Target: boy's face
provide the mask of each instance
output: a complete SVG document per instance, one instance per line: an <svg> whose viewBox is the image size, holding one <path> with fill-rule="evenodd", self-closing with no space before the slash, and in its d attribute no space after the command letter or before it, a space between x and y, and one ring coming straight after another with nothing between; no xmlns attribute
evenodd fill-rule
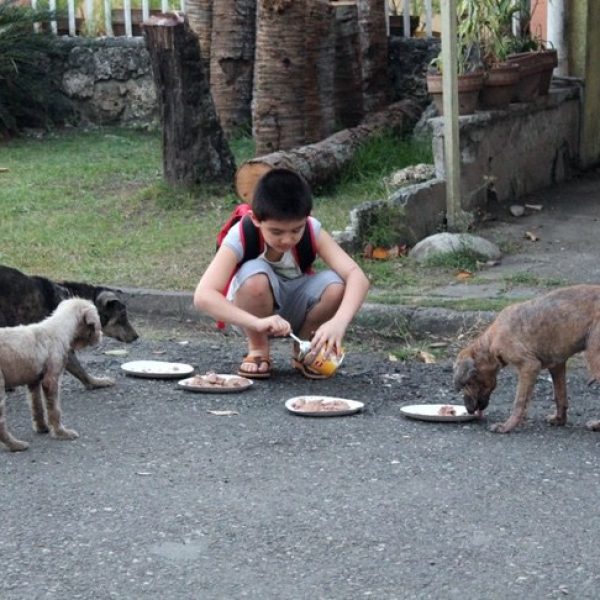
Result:
<svg viewBox="0 0 600 600"><path fill-rule="evenodd" d="M275 251L283 253L293 248L300 240L303 234L306 225L307 217L288 221L284 221L269 219L263 221L259 221L252 215L253 224L259 228L266 244Z"/></svg>

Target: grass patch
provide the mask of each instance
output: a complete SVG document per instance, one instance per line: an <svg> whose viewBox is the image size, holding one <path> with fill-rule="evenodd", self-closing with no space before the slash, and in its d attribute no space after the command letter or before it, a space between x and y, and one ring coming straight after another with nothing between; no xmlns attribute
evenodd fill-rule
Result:
<svg viewBox="0 0 600 600"><path fill-rule="evenodd" d="M564 286L569 284L565 280L558 278L542 278L527 272L518 272L504 277L503 280L509 288L512 287L522 285L536 287L542 287L547 288Z"/></svg>
<svg viewBox="0 0 600 600"><path fill-rule="evenodd" d="M232 189L210 188L178 189L167 186L162 177L161 137L159 133L108 128L87 131L75 130L55 132L40 139L24 138L12 140L0 146L0 166L9 169L0 175L0 263L53 278L90 281L99 284L179 290L192 290L214 253L216 235L237 200ZM426 160L428 156L424 146L388 134L381 139L368 142L343 173L337 185L315 196L314 214L328 230L345 229L350 210L367 199L384 196L383 177L402 167ZM412 276L400 266L373 266L375 285L403 286L412 284ZM253 141L246 135L242 135L230 143L237 165L254 154Z"/></svg>
<svg viewBox="0 0 600 600"><path fill-rule="evenodd" d="M437 253L429 257L424 261L424 265L430 267L440 267L445 269L464 270L472 272L479 270L479 264L487 260L485 256L469 248L462 248L458 250L446 253Z"/></svg>

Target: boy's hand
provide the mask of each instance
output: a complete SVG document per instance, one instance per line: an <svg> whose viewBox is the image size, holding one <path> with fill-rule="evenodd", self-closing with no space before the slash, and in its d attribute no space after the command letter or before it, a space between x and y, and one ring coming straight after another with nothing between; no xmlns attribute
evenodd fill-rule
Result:
<svg viewBox="0 0 600 600"><path fill-rule="evenodd" d="M281 337L289 335L291 331L291 327L290 323L278 315L273 315L258 320L258 325L255 330L260 333L265 333L271 336Z"/></svg>
<svg viewBox="0 0 600 600"><path fill-rule="evenodd" d="M346 328L332 319L322 324L317 330L311 340L311 352L316 356L324 346L328 355L335 354L340 354L342 351L342 343Z"/></svg>

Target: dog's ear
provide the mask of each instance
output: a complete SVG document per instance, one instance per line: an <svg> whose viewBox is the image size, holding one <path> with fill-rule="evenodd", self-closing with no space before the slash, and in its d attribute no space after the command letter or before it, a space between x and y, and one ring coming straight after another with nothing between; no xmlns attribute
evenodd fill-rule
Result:
<svg viewBox="0 0 600 600"><path fill-rule="evenodd" d="M458 391L462 390L471 378L476 374L477 370L474 359L471 357L466 357L464 358L459 358L454 365L454 371L453 382L455 390Z"/></svg>
<svg viewBox="0 0 600 600"><path fill-rule="evenodd" d="M83 316L83 320L86 325L92 326L96 329L100 329L100 321L97 309L93 305L84 309Z"/></svg>
<svg viewBox="0 0 600 600"><path fill-rule="evenodd" d="M103 291L96 297L95 302L98 307L106 308L113 304L117 307L123 307L124 305L114 292L110 291Z"/></svg>

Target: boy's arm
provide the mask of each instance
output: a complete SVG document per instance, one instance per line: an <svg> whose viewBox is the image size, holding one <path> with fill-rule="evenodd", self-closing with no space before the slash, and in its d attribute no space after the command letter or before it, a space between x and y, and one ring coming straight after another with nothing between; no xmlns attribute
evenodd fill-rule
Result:
<svg viewBox="0 0 600 600"><path fill-rule="evenodd" d="M317 350L324 344L328 342L328 346L335 343L339 348L342 339L348 326L364 302L370 285L366 276L359 266L337 243L328 232L321 230L318 239L318 254L329 268L333 270L344 280L345 286L343 297L338 309L332 318L318 329L313 338L313 349Z"/></svg>
<svg viewBox="0 0 600 600"><path fill-rule="evenodd" d="M264 318L260 318L238 307L225 298L223 292L236 268L238 261L234 251L227 246L222 245L217 252L201 278L194 293L193 302L197 309L210 315L216 320L225 322L256 331L269 333L273 335L286 335L289 331L289 324L279 317L275 316Z"/></svg>

